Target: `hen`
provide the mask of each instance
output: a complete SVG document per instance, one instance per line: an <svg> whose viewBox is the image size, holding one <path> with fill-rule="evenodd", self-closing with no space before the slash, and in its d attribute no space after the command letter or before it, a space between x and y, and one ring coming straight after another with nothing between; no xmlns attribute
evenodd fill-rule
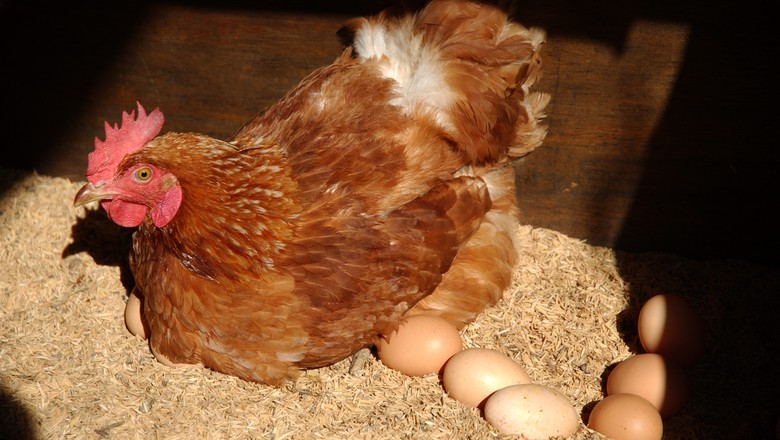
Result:
<svg viewBox="0 0 780 440"><path fill-rule="evenodd" d="M439 314L460 328L500 298L510 281L518 254L514 238L518 220L512 160L540 146L547 131L542 122L547 95L529 90L541 74L540 49L544 41L544 31L515 24L499 7L454 0L433 1L414 15L394 16L388 13L352 20L344 26L352 42L332 64L314 71L278 102L249 121L231 139L223 141L200 134L170 132L159 136L164 121L161 111L123 113L121 126L106 124L106 141L95 139L95 151L88 157L87 184L76 194L75 206L99 200L113 222L136 229L130 263L152 352L168 364L197 364L247 380L279 385L307 369L330 365L368 346L397 327L405 316L418 313Z"/></svg>

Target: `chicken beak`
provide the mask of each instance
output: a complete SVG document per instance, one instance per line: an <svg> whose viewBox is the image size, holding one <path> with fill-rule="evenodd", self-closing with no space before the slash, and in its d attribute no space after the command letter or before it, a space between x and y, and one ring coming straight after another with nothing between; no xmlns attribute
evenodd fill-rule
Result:
<svg viewBox="0 0 780 440"><path fill-rule="evenodd" d="M107 199L113 197L115 194L111 192L103 191L105 184L98 183L98 186L93 185L91 182L84 185L77 193L74 200L74 207L82 206L93 201Z"/></svg>

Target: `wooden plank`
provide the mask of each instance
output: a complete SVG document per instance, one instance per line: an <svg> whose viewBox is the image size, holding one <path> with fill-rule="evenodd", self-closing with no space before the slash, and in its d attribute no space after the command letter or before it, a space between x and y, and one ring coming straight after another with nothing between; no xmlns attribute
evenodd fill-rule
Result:
<svg viewBox="0 0 780 440"><path fill-rule="evenodd" d="M780 244L777 222L771 214L777 205L780 185L774 175L780 162L777 146L768 134L777 86L777 52L771 46L768 5L758 2L702 8L697 2L605 2L597 5L557 1L527 3L532 22L548 29L549 44L546 50L546 75L541 85L553 94L549 136L544 147L519 165L521 205L526 223L548 227L596 244L632 251L654 250L672 252L695 258L741 258L778 265L776 250Z"/></svg>

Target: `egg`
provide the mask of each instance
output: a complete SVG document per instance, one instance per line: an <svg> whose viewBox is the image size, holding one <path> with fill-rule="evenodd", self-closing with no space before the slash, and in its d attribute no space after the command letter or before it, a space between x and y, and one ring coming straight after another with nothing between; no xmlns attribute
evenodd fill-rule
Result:
<svg viewBox="0 0 780 440"><path fill-rule="evenodd" d="M422 376L432 373L439 373L447 360L462 349L462 341L459 331L448 321L438 316L421 314L407 317L400 327L386 338L381 338L376 345L378 357L384 365L409 376Z"/></svg>
<svg viewBox="0 0 780 440"><path fill-rule="evenodd" d="M146 339L147 335L145 327L142 320L142 313L141 311L142 303L140 299L133 290L129 296L125 308L125 323L129 331L134 335Z"/></svg>
<svg viewBox="0 0 780 440"><path fill-rule="evenodd" d="M678 413L685 405L689 397L689 384L686 372L679 366L666 360L663 356L653 353L645 353L633 356L619 363L608 375L606 386L607 395L622 393L628 393L638 395L644 398L654 405L663 417L668 417Z"/></svg>
<svg viewBox="0 0 780 440"><path fill-rule="evenodd" d="M512 385L530 383L531 379L522 366L506 355L498 351L485 348L468 348L457 353L450 358L444 366L442 374L442 385L449 396L460 402L473 407L480 407L488 396L499 389Z"/></svg>
<svg viewBox="0 0 780 440"><path fill-rule="evenodd" d="M554 437L566 438L574 434L579 426L579 418L577 412L567 397L553 388L540 384L529 383L507 386L492 393L484 403L484 417L496 430L505 435L520 435L529 440L544 440Z"/></svg>
<svg viewBox="0 0 780 440"><path fill-rule="evenodd" d="M705 328L703 320L688 301L680 296L669 294L659 294L647 300L640 310L638 321L638 333L642 346L646 352L662 354L668 359L684 366L689 366L696 362L703 353L705 344Z"/></svg>
<svg viewBox="0 0 780 440"><path fill-rule="evenodd" d="M663 423L661 415L651 403L642 397L633 394L619 393L606 396L593 407L588 420L588 427L614 440L661 440L663 435Z"/></svg>

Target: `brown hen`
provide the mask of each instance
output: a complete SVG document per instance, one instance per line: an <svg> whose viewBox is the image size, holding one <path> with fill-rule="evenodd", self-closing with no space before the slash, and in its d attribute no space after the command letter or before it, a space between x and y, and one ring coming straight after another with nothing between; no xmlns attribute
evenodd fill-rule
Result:
<svg viewBox="0 0 780 440"><path fill-rule="evenodd" d="M139 228L134 234L131 264L151 349L160 360L174 364L198 364L248 380L278 385L304 369L332 365L390 333L407 314L426 313L444 316L460 329L498 299L509 284L518 255L514 237L518 223L512 160L538 147L547 132L541 121L548 96L529 90L541 73L539 52L545 36L541 30L522 27L498 7L461 1L444 0L432 2L416 14L398 17L387 14L353 20L345 27L353 42L333 64L316 70L273 106L249 121L233 138L224 141L193 133L160 133L164 121L161 111L124 114L121 126L106 126L106 141L97 140L88 162L87 183L75 197L77 206L99 199L110 218L122 226Z"/></svg>

